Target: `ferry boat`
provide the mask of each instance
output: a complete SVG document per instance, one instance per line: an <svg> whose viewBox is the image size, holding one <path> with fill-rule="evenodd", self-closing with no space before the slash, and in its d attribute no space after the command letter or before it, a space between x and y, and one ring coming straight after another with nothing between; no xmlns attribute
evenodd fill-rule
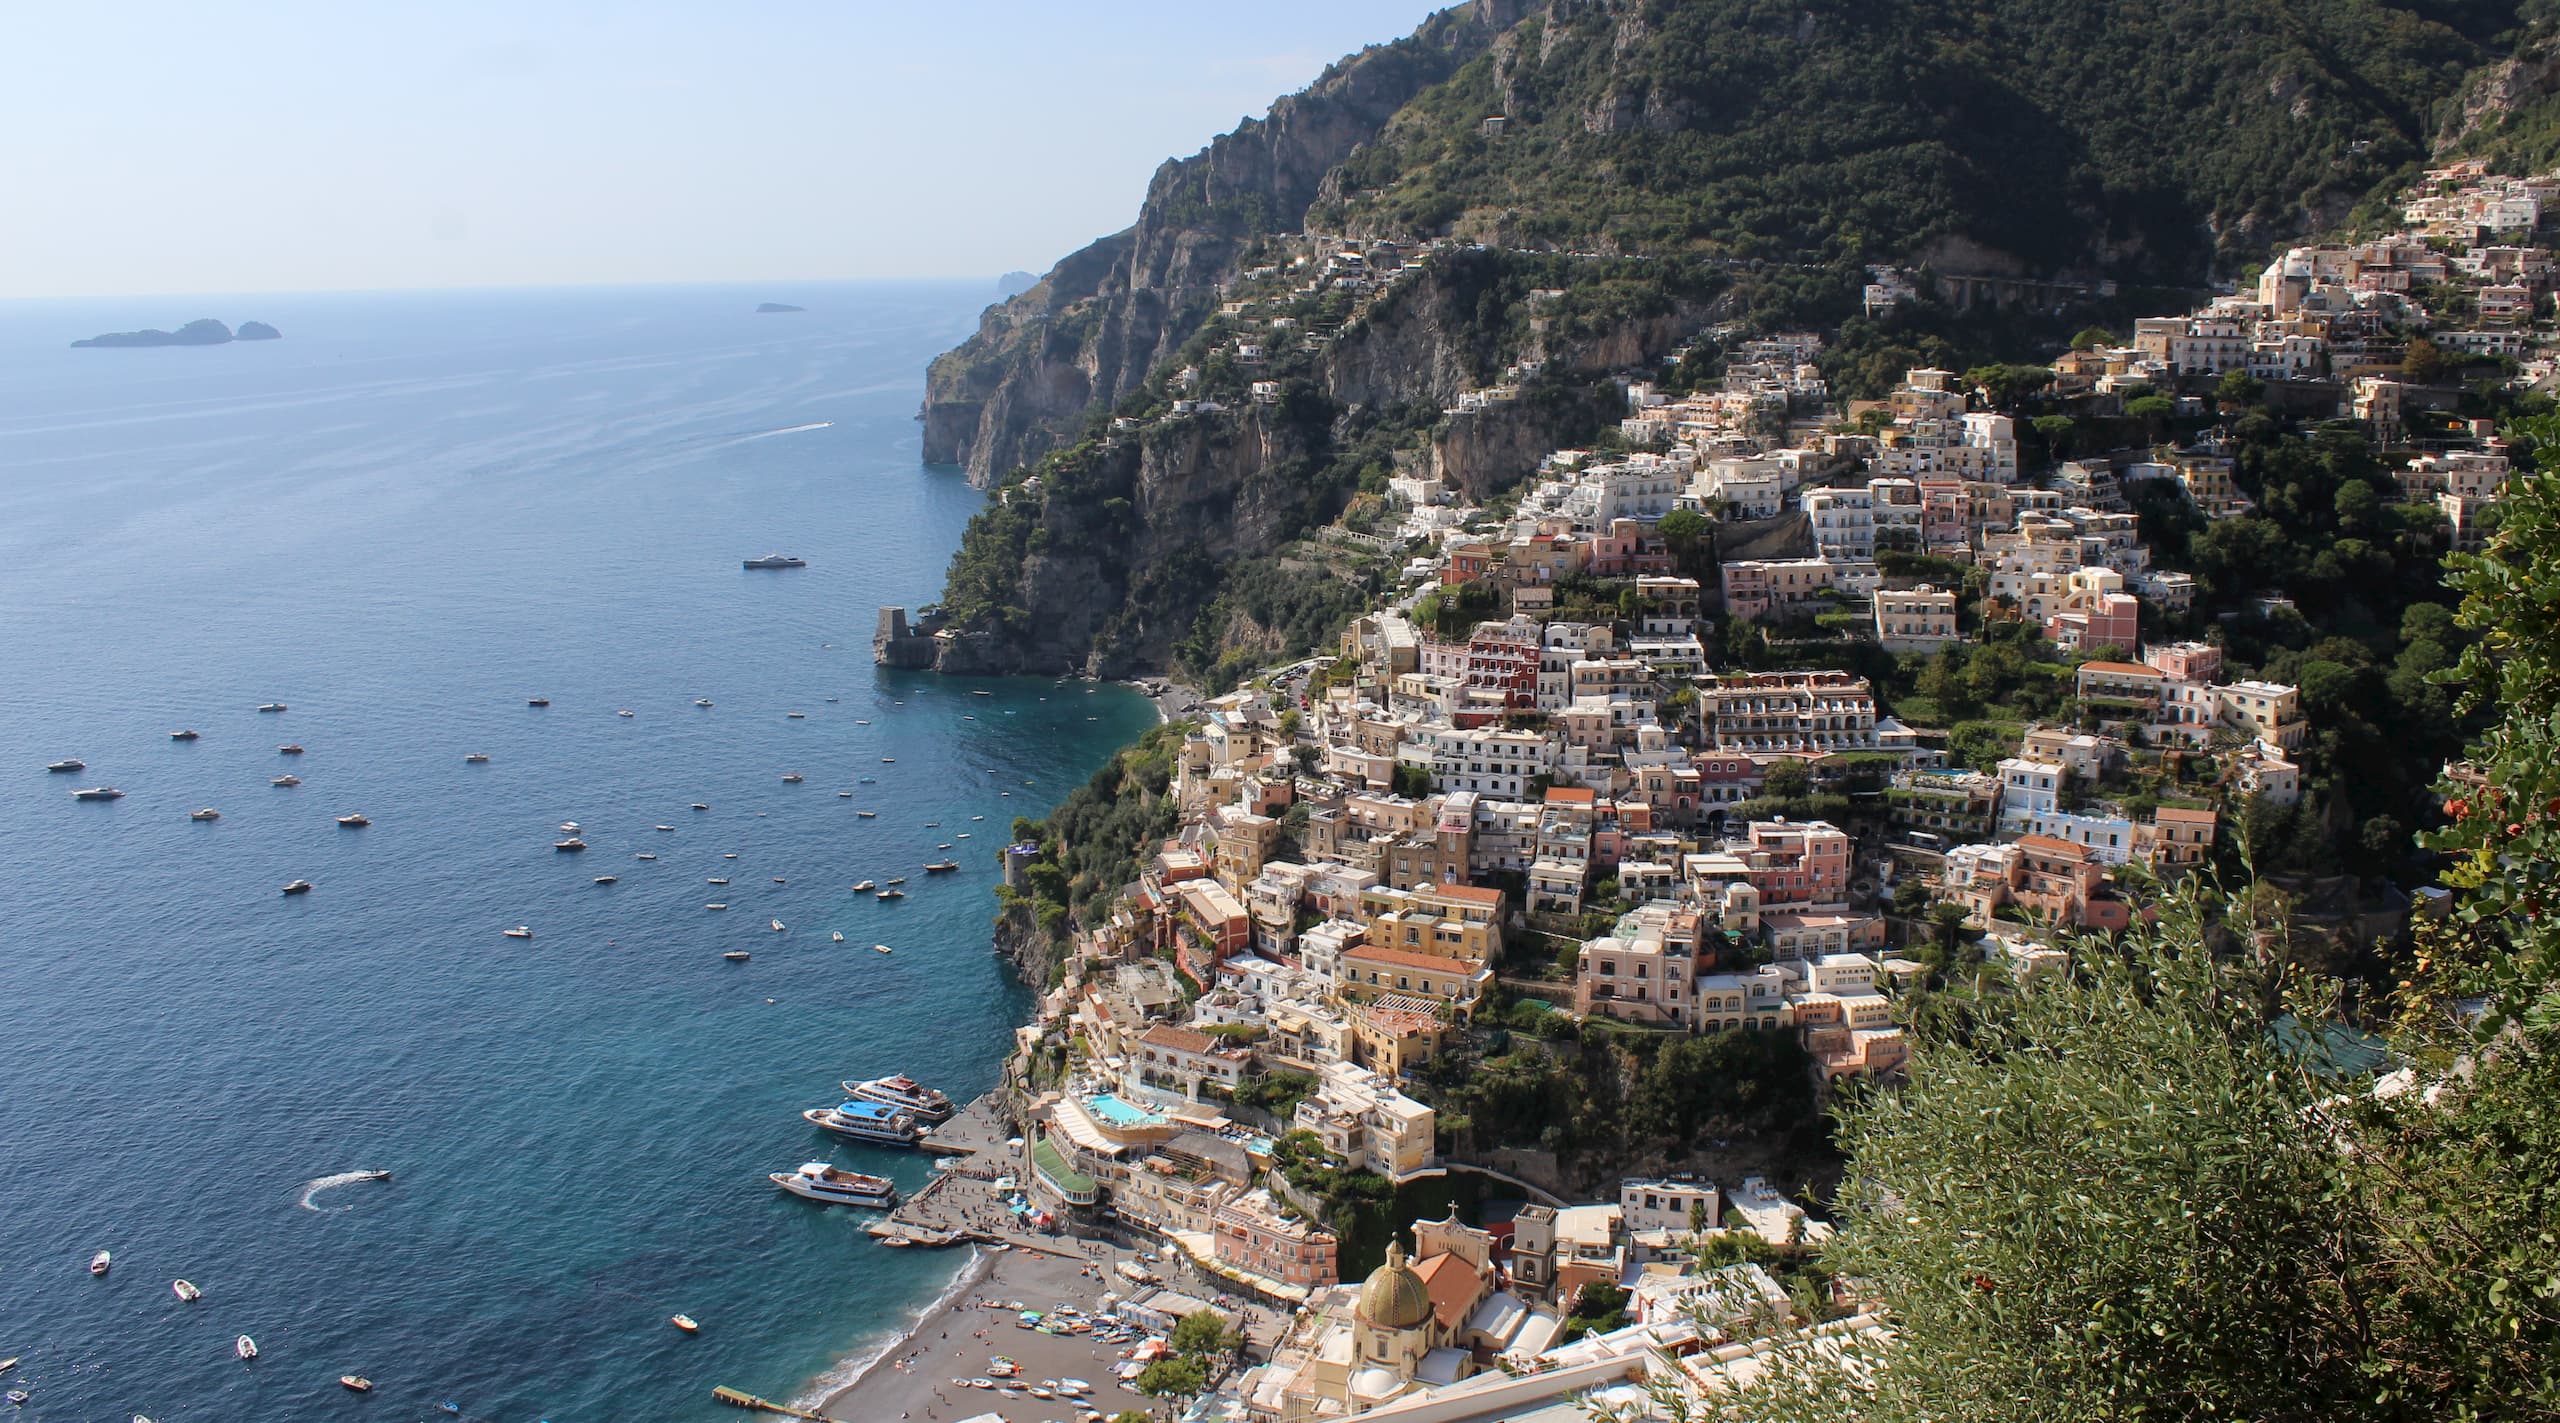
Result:
<svg viewBox="0 0 2560 1423"><path fill-rule="evenodd" d="M286 704L279 702L272 702L264 704L260 704L256 709L259 713L282 713L288 709Z"/></svg>
<svg viewBox="0 0 2560 1423"><path fill-rule="evenodd" d="M271 786L281 788L289 788L297 786L302 783L299 777L289 773L271 779Z"/></svg>
<svg viewBox="0 0 2560 1423"><path fill-rule="evenodd" d="M467 753L464 758L466 764L488 764L490 759L486 753Z"/></svg>
<svg viewBox="0 0 2560 1423"><path fill-rule="evenodd" d="M189 742L200 739L200 733L192 729L183 729L170 732L170 739L174 741Z"/></svg>
<svg viewBox="0 0 2560 1423"><path fill-rule="evenodd" d="M585 850L587 846L583 839L571 835L571 837L554 842L553 849L560 852L576 852Z"/></svg>
<svg viewBox="0 0 2560 1423"><path fill-rule="evenodd" d="M121 798L126 794L119 789L109 785L75 790L72 794L75 799L85 801L110 801Z"/></svg>
<svg viewBox="0 0 2560 1423"><path fill-rule="evenodd" d="M86 761L76 758L67 758L47 765L45 769L51 773L69 773L85 770L87 765Z"/></svg>
<svg viewBox="0 0 2560 1423"><path fill-rule="evenodd" d="M515 939L528 940L535 936L528 926L521 925L502 929L503 936Z"/></svg>
<svg viewBox="0 0 2560 1423"><path fill-rule="evenodd" d="M806 561L798 557L777 553L744 560L743 567L748 570L770 570L806 568Z"/></svg>
<svg viewBox="0 0 2560 1423"><path fill-rule="evenodd" d="M312 883L306 880L298 879L283 886L281 893L288 896L307 894L313 889Z"/></svg>
<svg viewBox="0 0 2560 1423"><path fill-rule="evenodd" d="M202 1297L200 1289L184 1278L173 1280L172 1289L177 1298L184 1302L194 1303Z"/></svg>
<svg viewBox="0 0 2560 1423"><path fill-rule="evenodd" d="M801 1115L811 1124L846 1139L880 1145L912 1146L919 1135L913 1117L905 1111L885 1103L849 1099L832 1108L806 1109Z"/></svg>
<svg viewBox="0 0 2560 1423"><path fill-rule="evenodd" d="M359 812L340 816L335 818L335 824L345 828L359 828L370 825L370 819Z"/></svg>
<svg viewBox="0 0 2560 1423"><path fill-rule="evenodd" d="M768 1173L768 1179L784 1190L802 1198L824 1203L886 1209L897 1205L898 1195L893 1182L886 1178L840 1169L827 1162L809 1162L790 1173Z"/></svg>
<svg viewBox="0 0 2560 1423"><path fill-rule="evenodd" d="M190 813L190 819L194 821L213 821L221 818L221 812L217 809L208 807L199 809Z"/></svg>
<svg viewBox="0 0 2560 1423"><path fill-rule="evenodd" d="M922 1123L937 1124L949 1119L954 1109L946 1094L923 1085L903 1073L864 1081L847 1081L841 1084L845 1092L857 1099L885 1104L908 1112Z"/></svg>

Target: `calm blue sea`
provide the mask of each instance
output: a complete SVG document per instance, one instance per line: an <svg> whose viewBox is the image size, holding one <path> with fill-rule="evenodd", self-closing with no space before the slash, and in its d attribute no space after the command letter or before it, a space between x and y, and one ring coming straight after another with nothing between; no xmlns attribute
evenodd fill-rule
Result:
<svg viewBox="0 0 2560 1423"><path fill-rule="evenodd" d="M925 361L968 330L987 293L976 284L241 298L0 304L0 1213L0 1349L32 1420L422 1419L444 1398L475 1420L709 1420L716 1382L788 1397L861 1354L949 1281L957 1257L878 1249L855 1216L782 1197L763 1176L820 1156L921 1184L924 1159L829 1144L797 1118L844 1077L907 1070L963 1096L988 1086L1023 1002L988 949L995 855L1015 814L1038 814L1153 717L1122 690L882 674L867 655L876 605L928 602L978 496L955 471L922 467L914 421ZM278 324L284 341L204 349L71 351L73 337L207 316ZM750 574L739 561L773 550L806 556L806 571ZM853 880L908 876L905 902L852 895ZM393 1184L308 1185L360 1167L394 1170ZM71 789L118 785L121 802L75 803ZM751 316L763 299L800 302L804 315ZM963 874L924 877L945 844ZM592 849L553 851L572 819ZM367 1398L335 1385L349 1371L377 1381Z"/></svg>

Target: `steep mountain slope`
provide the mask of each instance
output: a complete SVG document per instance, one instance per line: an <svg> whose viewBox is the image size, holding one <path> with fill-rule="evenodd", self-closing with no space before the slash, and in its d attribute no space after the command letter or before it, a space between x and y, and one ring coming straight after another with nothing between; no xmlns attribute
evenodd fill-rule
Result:
<svg viewBox="0 0 2560 1423"><path fill-rule="evenodd" d="M2462 128L2513 127L2539 94L2540 68L2501 69L2525 38L2513 0L2162 0L2142 7L2069 0L1476 0L1344 62L1262 119L1159 171L1135 226L1069 257L933 366L924 416L928 459L964 463L981 484L1019 484L971 530L946 592L944 666L1139 670L1291 648L1375 575L1360 559L1290 550L1400 470L1438 470L1482 491L1524 476L1536 451L1592 436L1606 423L1599 376L1655 359L1706 318L1833 322L1851 311L1865 262L1887 261L1973 276L2191 286L2259 259L2271 243L2342 220L2355 201ZM1443 245L1375 305L1316 304L1325 249L1301 231ZM1310 322L1249 372L1232 359L1258 328L1219 315L1241 280L1267 294L1275 268ZM1521 398L1488 417L1443 418L1440 407L1525 360L1534 373ZM1558 293L1578 314L1523 321L1533 292ZM1172 400L1217 397L1226 410L1174 418Z"/></svg>

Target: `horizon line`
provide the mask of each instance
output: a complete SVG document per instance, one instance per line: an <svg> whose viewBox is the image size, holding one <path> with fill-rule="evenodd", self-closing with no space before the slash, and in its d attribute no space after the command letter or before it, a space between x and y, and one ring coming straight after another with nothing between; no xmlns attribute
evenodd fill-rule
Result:
<svg viewBox="0 0 2560 1423"><path fill-rule="evenodd" d="M809 286L815 287L984 284L990 288L1013 270L981 274L869 277L717 278L578 282L507 282L412 286L231 289L119 293L0 294L0 306L47 303L256 299L267 297L451 295L561 291L620 291ZM778 300L789 294L785 290L767 298Z"/></svg>

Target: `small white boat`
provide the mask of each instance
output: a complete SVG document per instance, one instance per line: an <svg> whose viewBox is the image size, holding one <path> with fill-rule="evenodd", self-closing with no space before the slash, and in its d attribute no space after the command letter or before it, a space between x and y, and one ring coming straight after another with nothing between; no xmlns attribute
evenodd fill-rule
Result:
<svg viewBox="0 0 2560 1423"><path fill-rule="evenodd" d="M217 809L207 807L191 812L190 819L194 821L205 822L221 819L221 812Z"/></svg>
<svg viewBox="0 0 2560 1423"><path fill-rule="evenodd" d="M751 957L751 953L743 950L731 950L721 954L724 960L735 963L747 962Z"/></svg>
<svg viewBox="0 0 2560 1423"><path fill-rule="evenodd" d="M279 702L273 702L259 705L256 710L261 713L284 713L288 708L286 704Z"/></svg>
<svg viewBox="0 0 2560 1423"><path fill-rule="evenodd" d="M343 828L361 828L371 824L369 818L358 812L344 815L335 818L335 823Z"/></svg>
<svg viewBox="0 0 2560 1423"><path fill-rule="evenodd" d="M841 943L845 941L845 937L841 931L831 931L831 941L837 943Z"/></svg>
<svg viewBox="0 0 2560 1423"><path fill-rule="evenodd" d="M611 885L617 882L617 877L612 875L604 875L593 878L593 883L597 885Z"/></svg>
<svg viewBox="0 0 2560 1423"><path fill-rule="evenodd" d="M490 759L486 753L467 753L464 758L466 764L487 764Z"/></svg>
<svg viewBox="0 0 2560 1423"><path fill-rule="evenodd" d="M635 859L643 861L655 861L659 857L653 853L642 852L635 854Z"/></svg>
<svg viewBox="0 0 2560 1423"><path fill-rule="evenodd" d="M836 793L838 798L852 798L852 792L846 791L840 791Z"/></svg>
<svg viewBox="0 0 2560 1423"><path fill-rule="evenodd" d="M696 707L705 708L711 708L714 704L710 699L704 698L697 698L693 703Z"/></svg>
<svg viewBox="0 0 2560 1423"><path fill-rule="evenodd" d="M722 877L712 877L707 879L708 884L716 886L725 886L730 883L729 879Z"/></svg>
<svg viewBox="0 0 2560 1423"><path fill-rule="evenodd" d="M87 763L83 760L76 758L68 758L49 764L44 768L50 773L67 773L80 771L86 769Z"/></svg>
<svg viewBox="0 0 2560 1423"><path fill-rule="evenodd" d="M652 828L657 832L672 833L674 829L673 825L665 824L657 824Z"/></svg>
<svg viewBox="0 0 2560 1423"><path fill-rule="evenodd" d="M877 812L869 810L861 810L857 812L858 818L869 819L876 818Z"/></svg>
<svg viewBox="0 0 2560 1423"><path fill-rule="evenodd" d="M875 944L873 946L876 952L883 954L890 954L894 952L890 945L882 944Z"/></svg>
<svg viewBox="0 0 2560 1423"><path fill-rule="evenodd" d="M190 742L200 739L200 733L192 729L183 729L170 732L170 740L181 742Z"/></svg>
<svg viewBox="0 0 2560 1423"><path fill-rule="evenodd" d="M626 709L616 711L616 716L620 718L631 718L635 715L633 711Z"/></svg>
<svg viewBox="0 0 2560 1423"><path fill-rule="evenodd" d="M773 876L771 881L778 885L787 883L787 878L780 876Z"/></svg>
<svg viewBox="0 0 2560 1423"><path fill-rule="evenodd" d="M339 1376L338 1382L344 1387L354 1392L361 1393L371 1392L373 1386L372 1382L364 1376L351 1374Z"/></svg>
<svg viewBox="0 0 2560 1423"><path fill-rule="evenodd" d="M671 1316L670 1323L680 1330L689 1334L697 1332L700 1326L693 1318L688 1315L681 1313Z"/></svg>
<svg viewBox="0 0 2560 1423"><path fill-rule="evenodd" d="M806 714L802 712L787 712L787 719L806 719Z"/></svg>
<svg viewBox="0 0 2560 1423"><path fill-rule="evenodd" d="M289 896L309 893L315 887L307 880L298 879L290 882L282 888L282 894Z"/></svg>
<svg viewBox="0 0 2560 1423"><path fill-rule="evenodd" d="M729 906L724 902L714 902L705 904L705 909L711 911L725 911Z"/></svg>
<svg viewBox="0 0 2560 1423"><path fill-rule="evenodd" d="M201 1289L182 1278L172 1281L172 1291L180 1301L192 1303L201 1299Z"/></svg>
<svg viewBox="0 0 2560 1423"><path fill-rule="evenodd" d="M773 919L769 921L769 928L775 932L783 932L787 926L781 921L777 919Z"/></svg>
<svg viewBox="0 0 2560 1423"><path fill-rule="evenodd" d="M235 1353L244 1361L256 1359L259 1351L254 1339L243 1333L235 1339Z"/></svg>
<svg viewBox="0 0 2560 1423"><path fill-rule="evenodd" d="M795 771L783 774L780 779L784 784L797 784L803 782L805 778L802 774Z"/></svg>
<svg viewBox="0 0 2560 1423"><path fill-rule="evenodd" d="M709 810L707 803L691 803L690 808L696 812Z"/></svg>
<svg viewBox="0 0 2560 1423"><path fill-rule="evenodd" d="M282 788L290 788L302 784L300 777L288 773L271 779L271 786Z"/></svg>
<svg viewBox="0 0 2560 1423"><path fill-rule="evenodd" d="M588 848L586 842L575 836L554 842L553 848L559 852L579 852Z"/></svg>
<svg viewBox="0 0 2560 1423"><path fill-rule="evenodd" d="M94 1254L89 1264L89 1272L96 1277L102 1277L108 1274L111 1267L111 1251L101 1249Z"/></svg>
<svg viewBox="0 0 2560 1423"><path fill-rule="evenodd" d="M76 790L71 793L76 800L87 801L111 801L122 798L126 794L118 788L110 786L101 786Z"/></svg>
<svg viewBox="0 0 2560 1423"><path fill-rule="evenodd" d="M582 828L580 824L572 820L562 822L559 827L561 833L569 835L579 834Z"/></svg>
<svg viewBox="0 0 2560 1423"><path fill-rule="evenodd" d="M519 925L501 930L504 937L522 940L528 940L534 937L533 932L528 926Z"/></svg>
<svg viewBox="0 0 2560 1423"><path fill-rule="evenodd" d="M860 893L868 893L877 888L876 883L872 880L866 879L855 884L851 887L853 892Z"/></svg>

